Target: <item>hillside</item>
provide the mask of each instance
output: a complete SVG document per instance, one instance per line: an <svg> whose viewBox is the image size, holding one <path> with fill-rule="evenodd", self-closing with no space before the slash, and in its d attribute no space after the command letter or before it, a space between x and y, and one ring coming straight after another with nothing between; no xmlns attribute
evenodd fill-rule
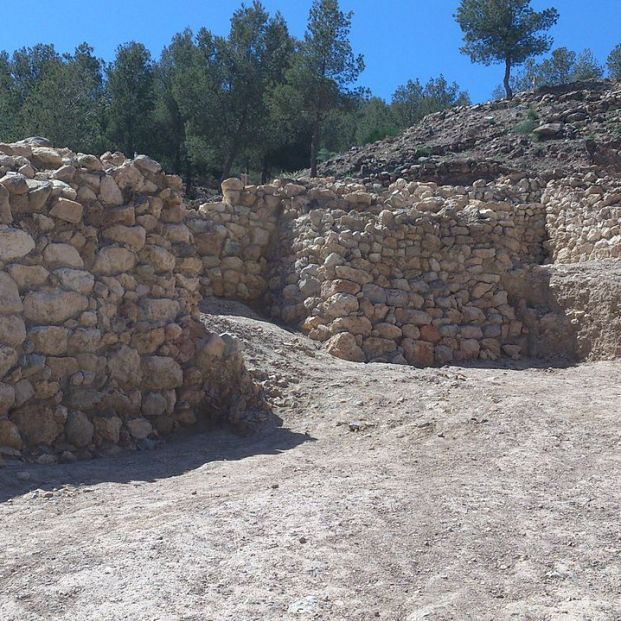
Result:
<svg viewBox="0 0 621 621"><path fill-rule="evenodd" d="M454 108L427 116L418 124L398 136L351 150L323 164L319 172L321 176L352 177L362 179L368 183L380 181L385 185L401 176L410 180L433 181L450 184L468 184L480 178L491 180L502 174L535 174L546 179L562 177L597 166L616 171L621 170L621 85L610 81L583 82L518 94L512 101L501 100L478 105Z"/></svg>

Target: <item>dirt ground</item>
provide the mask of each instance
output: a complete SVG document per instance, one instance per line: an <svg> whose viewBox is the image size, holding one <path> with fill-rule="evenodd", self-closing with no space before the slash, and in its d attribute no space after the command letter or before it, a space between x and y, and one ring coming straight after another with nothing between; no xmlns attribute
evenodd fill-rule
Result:
<svg viewBox="0 0 621 621"><path fill-rule="evenodd" d="M250 368L258 369L273 404L272 421L257 435L241 438L223 430L176 440L155 451L54 467L12 464L0 469L0 620L5 621L63 620L80 621L283 621L307 620L370 621L468 620L621 621L621 448L620 443L621 361L552 369L534 366L422 369L384 365L360 365L330 358L302 337L245 314L242 308L229 304L226 316L208 317L209 322L244 339Z"/></svg>

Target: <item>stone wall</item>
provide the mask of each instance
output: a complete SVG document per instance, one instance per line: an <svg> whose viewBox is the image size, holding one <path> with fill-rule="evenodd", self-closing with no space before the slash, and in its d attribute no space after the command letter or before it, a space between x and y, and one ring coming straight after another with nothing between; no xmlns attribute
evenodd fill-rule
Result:
<svg viewBox="0 0 621 621"><path fill-rule="evenodd" d="M0 445L3 451L47 461L85 457L124 447L147 446L181 426L195 424L202 413L244 425L262 405L261 395L244 367L240 344L229 336L210 333L201 320L198 303L205 296L239 299L322 343L333 355L359 362L386 362L422 366L553 354L579 358L617 355L621 347L615 298L605 286L589 297L595 277L543 269L544 262L564 263L621 256L618 181L587 177L550 182L508 175L492 183L480 180L467 187L398 180L387 187L333 179L277 181L265 186L245 186L235 178L223 183L223 200L189 210L182 201L182 180L163 172L159 164L142 155L130 161L118 153L96 157L53 148L38 139L0 147L0 349ZM582 290L578 282L584 277L591 285ZM599 299L597 313L589 307Z"/></svg>
<svg viewBox="0 0 621 621"><path fill-rule="evenodd" d="M230 179L223 184L224 202L203 204L198 211L191 211L186 222L194 237L196 256L200 259L203 268L202 289L203 294L237 299L247 302L254 302L263 296L267 288L266 277L271 246L277 233L278 219L282 200L276 195L280 188L273 185L245 188L239 179Z"/></svg>
<svg viewBox="0 0 621 621"><path fill-rule="evenodd" d="M182 179L165 174L158 163L142 156L131 161L116 153L97 157L51 148L45 141L34 140L0 147L0 249L0 446L4 454L21 454L46 462L86 457L123 447L147 446L181 426L193 425L200 414L227 417L240 423L248 410L260 405L260 396L244 367L240 345L233 338L210 333L201 322L197 305L201 297L202 262L196 258L194 232L185 222L187 213L181 199Z"/></svg>
<svg viewBox="0 0 621 621"><path fill-rule="evenodd" d="M524 355L527 330L517 318L500 283L503 274L517 266L542 261L545 215L542 205L482 201L472 198L504 195L503 185L489 189L485 184L467 188L442 187L432 183L408 183L401 181L371 193L361 184L322 180L243 188L232 180L224 184L224 202L204 205L195 216L196 223L216 222L221 231L219 241L202 260L211 267L206 272L207 292L255 302L277 320L304 330L313 339L327 343L328 351L350 360L407 363L422 366L475 359L486 360ZM528 181L512 193L533 191Z"/></svg>
<svg viewBox="0 0 621 621"><path fill-rule="evenodd" d="M552 263L572 263L613 258L621 258L621 180L608 178L598 178L593 172L583 177L577 177L551 182L544 192L542 200L547 212L548 249Z"/></svg>
<svg viewBox="0 0 621 621"><path fill-rule="evenodd" d="M219 227L221 239L202 259L205 265L204 292L248 301L276 320L305 332L337 356L361 362L379 361L426 366L473 360L557 356L569 359L609 357L618 351L621 335L606 329L604 339L593 338L606 316L614 316L613 297L601 296L605 307L598 314L589 310L588 287L579 296L556 294L548 271L533 268L554 259L553 249L570 243L570 238L555 237L556 211L540 202L545 183L538 179L508 177L492 182L478 181L469 186L440 186L431 182L411 182L401 179L387 187L328 179L288 182L281 180L266 186L243 186L237 179L225 182L223 202L204 205L194 216L193 228ZM592 179L581 179L583 186L569 180L547 184L546 196L566 196L570 190L611 202L611 184L599 195ZM602 226L602 210L582 226L587 232ZM614 239L615 229L603 219L606 239ZM578 316L585 329L574 330Z"/></svg>
<svg viewBox="0 0 621 621"><path fill-rule="evenodd" d="M291 214L289 236L282 243L294 251L281 264L278 277L272 277L272 313L287 323L299 323L312 339L327 342L327 350L338 356L359 361L379 361L427 366L474 359L493 360L503 356L519 357L524 351L524 331L500 283L502 275L515 266L538 257L543 235L543 214L540 206L523 205L514 209L503 203L440 204L437 200L423 199L417 207L398 211L384 209L379 214L315 209L301 217Z"/></svg>

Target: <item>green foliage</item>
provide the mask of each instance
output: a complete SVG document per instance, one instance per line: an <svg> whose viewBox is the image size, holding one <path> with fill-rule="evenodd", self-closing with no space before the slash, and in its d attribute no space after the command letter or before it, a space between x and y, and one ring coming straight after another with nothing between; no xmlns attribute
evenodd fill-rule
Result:
<svg viewBox="0 0 621 621"><path fill-rule="evenodd" d="M549 57L538 63L533 59L527 60L519 73L511 78L510 84L513 91L526 91L545 86L556 86L582 80L597 80L603 77L604 69L596 60L591 50L587 48L579 54L567 48L562 47L552 51ZM497 88L493 94L500 99L502 95Z"/></svg>
<svg viewBox="0 0 621 621"><path fill-rule="evenodd" d="M610 77L615 80L621 80L621 44L619 44L611 51L607 59L607 66Z"/></svg>
<svg viewBox="0 0 621 621"><path fill-rule="evenodd" d="M431 156L432 155L432 151L429 147L425 146L422 146L417 149L415 153L415 158L426 158Z"/></svg>
<svg viewBox="0 0 621 621"><path fill-rule="evenodd" d="M530 58L544 53L552 46L551 38L545 34L558 20L559 15L557 9L551 8L538 12L531 8L531 0L462 0L455 17L464 34L464 44L460 51L469 56L472 61L488 65L498 63L505 63L505 75L504 84L507 96L510 100L513 94L510 83L512 67L523 63Z"/></svg>
<svg viewBox="0 0 621 621"><path fill-rule="evenodd" d="M341 11L337 0L314 0L310 11L307 30L303 40L299 43L290 68L286 73L284 82L277 91L274 98L275 106L278 116L292 118L310 128L312 137L310 158L311 175L316 176L317 172L318 153L321 146L321 136L327 116L335 109L339 107L349 91L350 86L364 69L364 62L362 56L354 54L349 40L352 16L351 12L345 13Z"/></svg>
<svg viewBox="0 0 621 621"><path fill-rule="evenodd" d="M598 80L602 78L604 74L604 69L595 58L592 50L587 48L580 53L572 70L570 81L594 80Z"/></svg>
<svg viewBox="0 0 621 621"><path fill-rule="evenodd" d="M7 142L13 141L19 139L19 125L18 121L19 107L19 99L16 87L13 80L11 63L7 52L0 52L0 140Z"/></svg>
<svg viewBox="0 0 621 621"><path fill-rule="evenodd" d="M102 146L103 63L93 55L93 49L86 44L82 44L76 50L73 56L66 55L62 62L53 62L32 87L21 108L22 121L21 125L23 133L29 135L44 135L54 143L71 145L77 151L88 152L99 151Z"/></svg>
<svg viewBox="0 0 621 621"><path fill-rule="evenodd" d="M320 149L319 153L318 154L318 161L322 163L327 161L334 157L337 154L333 152L324 147L324 148Z"/></svg>
<svg viewBox="0 0 621 621"><path fill-rule="evenodd" d="M518 134L525 135L530 135L539 124L536 120L531 118L527 118L527 119L519 123L513 128L513 132Z"/></svg>
<svg viewBox="0 0 621 621"><path fill-rule="evenodd" d="M109 102L107 110L108 135L112 142L131 157L138 151L143 152L147 150L152 139L152 117L155 105L154 84L154 69L150 53L142 43L132 42L117 48L116 57L112 66L108 68L108 86Z"/></svg>
<svg viewBox="0 0 621 621"><path fill-rule="evenodd" d="M428 114L440 111L456 105L469 105L471 102L468 94L460 89L455 82L449 84L442 74L437 78L431 78L424 86L419 80L409 81L404 85L397 88L392 98L392 109L397 127L401 129L413 126Z"/></svg>
<svg viewBox="0 0 621 621"><path fill-rule="evenodd" d="M527 117L528 120L535 121L539 119L539 116L536 110L531 106L530 106L528 110Z"/></svg>
<svg viewBox="0 0 621 621"><path fill-rule="evenodd" d="M218 37L205 28L177 33L156 60L139 41L119 46L113 63L106 65L85 42L71 54L58 54L53 45L39 44L8 54L0 51L0 141L14 141L29 135L47 136L56 146L67 146L76 151L99 153L119 148L129 156L146 152L162 162L166 170L184 175L187 184L210 183L234 173L246 172L264 181L275 173L310 167L352 147L391 137L430 114L450 106L471 103L467 93L441 75L424 83L414 79L397 89L389 103L354 85L364 66L363 58L353 53L349 38L353 13L340 11L338 0L314 0L303 41L293 39L281 14L270 15L259 1L242 6L232 15L229 33ZM427 149L421 146L417 157L430 155Z"/></svg>

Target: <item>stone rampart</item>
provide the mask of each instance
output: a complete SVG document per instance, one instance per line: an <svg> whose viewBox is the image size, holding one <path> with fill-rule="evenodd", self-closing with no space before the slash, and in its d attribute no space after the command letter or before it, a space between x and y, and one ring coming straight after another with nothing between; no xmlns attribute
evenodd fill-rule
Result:
<svg viewBox="0 0 621 621"><path fill-rule="evenodd" d="M202 413L241 421L248 409L260 404L259 394L244 367L239 343L231 337L210 333L201 322L197 305L201 297L202 262L196 259L194 234L187 224L180 177L166 175L155 161L143 156L129 161L119 154L107 154L100 158L52 148L37 140L0 147L0 254L0 444L5 455L11 451L45 461L91 456L119 447L146 446L179 427L193 425Z"/></svg>

